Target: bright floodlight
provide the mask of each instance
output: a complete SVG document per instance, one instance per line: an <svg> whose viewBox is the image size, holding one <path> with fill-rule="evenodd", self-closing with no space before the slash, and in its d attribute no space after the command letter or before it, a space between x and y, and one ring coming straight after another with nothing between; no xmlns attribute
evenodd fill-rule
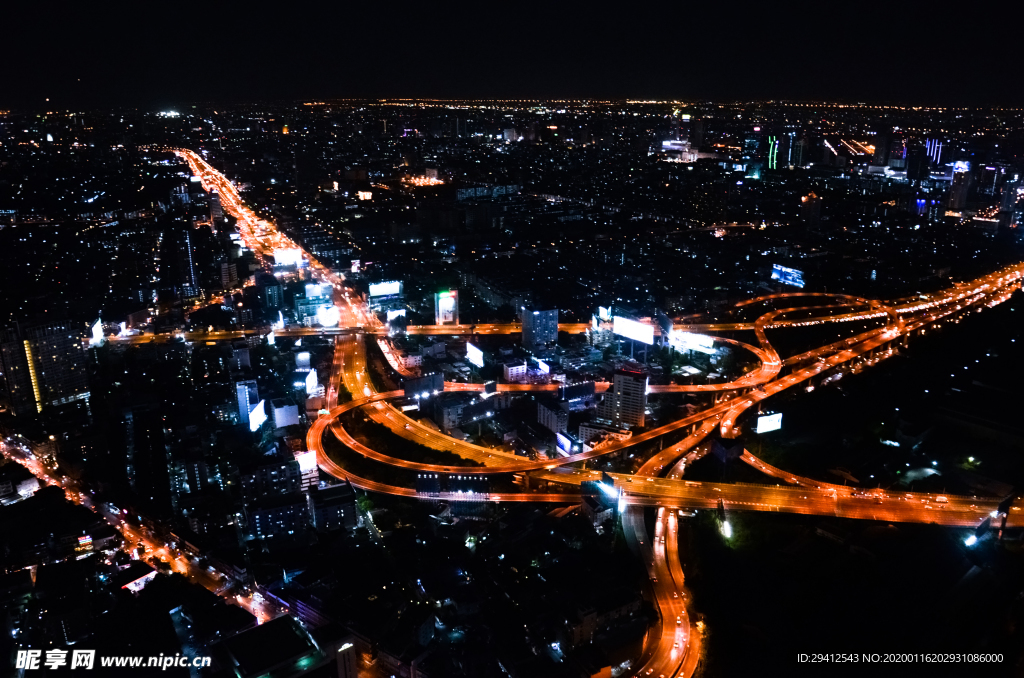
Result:
<svg viewBox="0 0 1024 678"><path fill-rule="evenodd" d="M317 319L320 325L324 327L332 327L337 326L340 321L340 312L337 307L331 306L326 307L321 307L317 312Z"/></svg>
<svg viewBox="0 0 1024 678"><path fill-rule="evenodd" d="M729 540L732 536L732 530L731 525L728 520L723 521L721 529L723 535Z"/></svg>
<svg viewBox="0 0 1024 678"><path fill-rule="evenodd" d="M966 546L970 547L977 543L978 539L975 535L970 535L964 542Z"/></svg>
<svg viewBox="0 0 1024 678"><path fill-rule="evenodd" d="M653 345L653 326L644 324L631 319L618 316L613 316L613 333L649 345Z"/></svg>
<svg viewBox="0 0 1024 678"><path fill-rule="evenodd" d="M91 328L90 346L97 346L102 343L104 338L101 320L97 320L95 324Z"/></svg>
<svg viewBox="0 0 1024 678"><path fill-rule="evenodd" d="M314 470L317 468L316 455L315 451L307 451L299 454L295 457L299 464L299 469L301 473L306 473Z"/></svg>
<svg viewBox="0 0 1024 678"><path fill-rule="evenodd" d="M275 263L280 266L300 266L302 261L302 255L301 250L294 248L277 248L274 252Z"/></svg>
<svg viewBox="0 0 1024 678"><path fill-rule="evenodd" d="M772 414L762 415L758 417L755 430L755 433L761 434L781 429L782 413L776 413Z"/></svg>
<svg viewBox="0 0 1024 678"><path fill-rule="evenodd" d="M249 412L249 423L250 431L253 432L257 431L268 418L265 409L265 400L260 400L258 404Z"/></svg>

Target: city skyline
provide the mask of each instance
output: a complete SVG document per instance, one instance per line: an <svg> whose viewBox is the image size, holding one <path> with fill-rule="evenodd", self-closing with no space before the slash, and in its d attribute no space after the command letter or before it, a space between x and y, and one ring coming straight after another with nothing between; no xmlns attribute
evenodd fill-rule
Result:
<svg viewBox="0 0 1024 678"><path fill-rule="evenodd" d="M97 664L172 655L200 662L192 678L452 676L684 678L751 675L757 671L819 676L820 662L857 662L860 673L934 674L931 656L958 656L956 668L1009 670L1021 663L1023 429L1016 412L1024 257L1024 112L999 108L635 100L324 100L0 113L0 417L0 602L8 607L0 654L30 678L52 654L95 651ZM891 666L874 655L905 650Z"/></svg>

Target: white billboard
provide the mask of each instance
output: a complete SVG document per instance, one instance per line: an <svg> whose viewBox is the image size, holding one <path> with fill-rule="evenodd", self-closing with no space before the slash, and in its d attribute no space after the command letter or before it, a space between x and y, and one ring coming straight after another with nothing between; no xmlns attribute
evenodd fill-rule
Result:
<svg viewBox="0 0 1024 678"><path fill-rule="evenodd" d="M301 266L302 260L302 255L301 250L294 248L278 248L274 250L274 257L276 265L281 266Z"/></svg>
<svg viewBox="0 0 1024 678"><path fill-rule="evenodd" d="M758 417L756 425L755 432L759 434L773 431L781 429L782 413L762 415Z"/></svg>
<svg viewBox="0 0 1024 678"><path fill-rule="evenodd" d="M638 341L649 345L653 345L654 330L653 326L644 324L630 319L618 316L614 316L613 321L613 332L618 335Z"/></svg>
<svg viewBox="0 0 1024 678"><path fill-rule="evenodd" d="M306 451L295 454L295 458L299 465L300 472L304 474L316 470L317 466L316 455L315 451Z"/></svg>
<svg viewBox="0 0 1024 678"><path fill-rule="evenodd" d="M351 273L355 274L360 272L360 263L361 263L359 259L353 259L351 262Z"/></svg>
<svg viewBox="0 0 1024 678"><path fill-rule="evenodd" d="M306 299L314 299L327 296L326 290L325 288L329 289L329 286L316 283L307 283L305 286Z"/></svg>
<svg viewBox="0 0 1024 678"><path fill-rule="evenodd" d="M399 309L397 310L388 310L386 316L388 323L398 317L406 317L406 309Z"/></svg>
<svg viewBox="0 0 1024 678"><path fill-rule="evenodd" d="M709 354L715 354L714 342L714 338L706 335L676 330L672 331L670 342L673 348L680 351L691 350Z"/></svg>
<svg viewBox="0 0 1024 678"><path fill-rule="evenodd" d="M611 312L611 307L598 307L598 317L603 321L609 321L612 319Z"/></svg>
<svg viewBox="0 0 1024 678"><path fill-rule="evenodd" d="M538 365L538 369L541 373L548 374L550 373L550 367L544 360L537 359L536 361Z"/></svg>
<svg viewBox="0 0 1024 678"><path fill-rule="evenodd" d="M90 346L96 346L101 344L104 338L102 325L102 321L98 319L95 324L91 328Z"/></svg>
<svg viewBox="0 0 1024 678"><path fill-rule="evenodd" d="M333 327L338 325L340 321L340 312L338 308L334 306L323 306L317 310L317 322L323 327Z"/></svg>
<svg viewBox="0 0 1024 678"><path fill-rule="evenodd" d="M311 369L307 375L305 381L305 387L307 394L311 394L317 390L318 386L318 382L316 369Z"/></svg>
<svg viewBox="0 0 1024 678"><path fill-rule="evenodd" d="M402 293L402 282L398 281L390 281L369 285L369 296L372 297L397 295Z"/></svg>
<svg viewBox="0 0 1024 678"><path fill-rule="evenodd" d="M265 400L261 400L249 413L249 426L251 432L255 432L267 421L267 417L265 409Z"/></svg>
<svg viewBox="0 0 1024 678"><path fill-rule="evenodd" d="M467 353L467 360L481 369L484 365L484 360L482 351L477 347L470 343L466 343Z"/></svg>

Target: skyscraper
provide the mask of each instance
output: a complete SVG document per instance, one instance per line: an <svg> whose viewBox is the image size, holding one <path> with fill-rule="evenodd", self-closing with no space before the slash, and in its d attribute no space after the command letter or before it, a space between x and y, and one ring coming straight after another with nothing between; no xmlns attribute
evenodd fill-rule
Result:
<svg viewBox="0 0 1024 678"><path fill-rule="evenodd" d="M970 174L966 167L962 168L955 166L949 193L949 197L948 206L950 210L959 211L965 207L970 186Z"/></svg>
<svg viewBox="0 0 1024 678"><path fill-rule="evenodd" d="M542 310L536 310L531 307L523 306L521 310L522 316L522 346L530 350L535 350L556 342L558 338L558 309Z"/></svg>
<svg viewBox="0 0 1024 678"><path fill-rule="evenodd" d="M260 401L258 393L257 384L255 380L236 381L236 391L239 415L239 422L249 425L249 413Z"/></svg>
<svg viewBox="0 0 1024 678"><path fill-rule="evenodd" d="M617 426L644 426L648 384L648 376L639 370L625 369L615 371L612 387L598 407L597 412L598 416L611 422Z"/></svg>
<svg viewBox="0 0 1024 678"><path fill-rule="evenodd" d="M44 407L60 405L89 398L89 391L81 333L73 329L69 321L46 321L26 324L17 323L0 333L0 367L10 404L16 415L42 412Z"/></svg>

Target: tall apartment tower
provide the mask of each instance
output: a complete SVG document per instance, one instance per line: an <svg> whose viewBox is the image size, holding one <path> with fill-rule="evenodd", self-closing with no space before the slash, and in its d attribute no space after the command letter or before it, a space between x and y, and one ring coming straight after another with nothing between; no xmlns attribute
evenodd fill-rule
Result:
<svg viewBox="0 0 1024 678"><path fill-rule="evenodd" d="M249 425L249 413L260 401L258 393L257 384L256 380L247 380L235 382L238 405L239 417L240 422Z"/></svg>
<svg viewBox="0 0 1024 678"><path fill-rule="evenodd" d="M60 320L31 323L16 323L0 332L0 375L13 411L18 415L38 413L48 406L55 406L89 398L89 390L84 351L82 343L82 333L74 329L69 321Z"/></svg>
<svg viewBox="0 0 1024 678"><path fill-rule="evenodd" d="M620 369L615 372L612 387L598 407L597 416L610 421L617 426L645 426L645 411L647 402L648 376L641 372L628 369Z"/></svg>
<svg viewBox="0 0 1024 678"><path fill-rule="evenodd" d="M557 342L558 336L558 309L541 310L525 306L521 308L522 320L522 347L532 350Z"/></svg>

